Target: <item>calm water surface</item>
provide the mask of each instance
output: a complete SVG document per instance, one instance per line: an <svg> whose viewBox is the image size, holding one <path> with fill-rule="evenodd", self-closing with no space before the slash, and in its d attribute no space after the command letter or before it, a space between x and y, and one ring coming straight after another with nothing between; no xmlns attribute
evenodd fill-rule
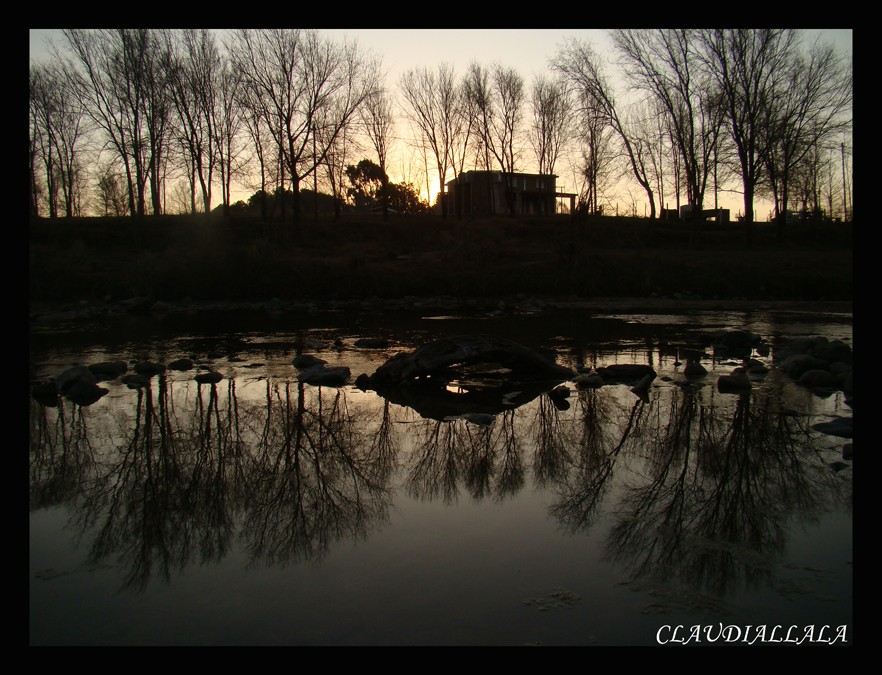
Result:
<svg viewBox="0 0 882 675"><path fill-rule="evenodd" d="M75 364L146 358L162 363L189 355L225 375L218 385L197 385L192 371L155 376L147 389L133 390L118 381L103 382L109 393L89 407L63 400L54 408L30 399L30 642L35 645L653 645L663 626L783 626L846 627L852 639L852 466L832 470L849 440L819 433L811 425L853 414L841 391L823 398L799 387L774 368L745 395L720 393L715 383L741 360L706 347L702 361L709 373L700 383L686 384L679 361L703 334L732 327L759 332L771 345L782 336L819 335L852 341L851 315L774 312L696 312L679 315L603 315L560 311L512 316L389 315L330 313L283 319L262 315L140 318L32 328L31 379L39 382ZM314 387L300 382L291 359L304 352L368 375L397 352L414 348L438 336L478 332L499 334L546 353L570 368L627 363L650 364L660 375L644 398L622 383L573 392L560 407L545 393L499 412L487 427L465 419L438 419L354 387ZM390 347L368 350L354 345L359 337L384 337Z"/></svg>

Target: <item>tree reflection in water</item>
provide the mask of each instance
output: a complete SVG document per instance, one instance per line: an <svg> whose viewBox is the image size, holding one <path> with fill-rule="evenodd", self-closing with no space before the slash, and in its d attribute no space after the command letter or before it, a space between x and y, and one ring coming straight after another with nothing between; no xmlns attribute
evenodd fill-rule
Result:
<svg viewBox="0 0 882 675"><path fill-rule="evenodd" d="M394 455L394 445L387 427L383 442L371 444L366 421L348 411L346 390L308 387L301 382L267 385L267 425L257 447L257 454L262 458L250 484L250 498L244 509L241 537L253 563L286 564L292 561L319 557L326 552L331 542L344 537L364 537L372 525L386 520L390 496L388 481L389 454Z"/></svg>
<svg viewBox="0 0 882 675"><path fill-rule="evenodd" d="M493 498L500 501L515 495L523 486L525 481L523 451L524 447L517 410L510 410L498 414L492 426L480 426L461 420L442 421L426 419L416 425L416 449L410 457L405 485L408 495L423 500L442 499L445 504L454 504L457 500L461 481L473 499Z"/></svg>
<svg viewBox="0 0 882 675"><path fill-rule="evenodd" d="M653 408L652 415L641 415L643 403L636 402L617 446L607 452L588 456L588 462L577 463L560 489L561 499L552 507L553 514L573 529L590 528L626 440L630 440L629 478L616 502L617 517L607 537L607 557L627 569L633 578L674 581L719 594L740 587L750 588L769 578L776 558L784 551L786 527L794 515L810 519L826 507L837 484L811 450L808 427L798 418L781 412L775 396L762 394L740 394L730 408L730 399L715 402L712 388L703 402L700 393L689 387L669 388L670 398L657 397L646 406ZM591 407L581 406L584 424L592 424Z"/></svg>
<svg viewBox="0 0 882 675"><path fill-rule="evenodd" d="M565 472L571 458L567 450L569 440L565 431L561 413L548 396L544 395L539 398L535 407L535 417L533 423L533 439L534 443L533 472L537 485L541 487L547 487L550 482L559 480Z"/></svg>
<svg viewBox="0 0 882 675"><path fill-rule="evenodd" d="M220 560L239 545L254 565L282 565L323 556L337 539L363 537L386 522L397 481L412 498L456 503L461 488L474 500L514 498L529 482L554 494L550 515L573 532L587 532L606 516L613 519L606 541L607 556L635 579L650 577L680 582L718 593L764 582L785 545L787 527L794 516L811 520L843 495L817 450L808 419L783 411L780 382L739 396L717 393L714 387L657 385L644 400L620 385L580 391L562 411L545 395L498 413L489 427L463 420L416 419L413 411L372 394L268 378L252 383L229 379L211 386L160 376L137 393L120 389L102 405L85 408L64 402L55 410L32 402L30 450L31 510L64 503L72 511L75 530L89 542L92 562L117 561L128 589L144 589L152 576L167 580L190 564Z"/></svg>
<svg viewBox="0 0 882 675"><path fill-rule="evenodd" d="M635 436L634 432L644 417L645 402L638 397L633 404L624 426L620 429L612 413L618 402L609 389L590 389L579 393L573 446L577 449L576 459L567 472L556 484L556 489L561 498L551 506L551 512L554 517L574 531L589 529L612 482L615 465L622 450Z"/></svg>
<svg viewBox="0 0 882 675"><path fill-rule="evenodd" d="M156 404L152 385L137 390L134 415L134 428L130 430L130 419L124 416L119 420L121 427L116 438L124 440L107 457L97 481L83 486L81 507L75 511L80 532L96 528L90 551L90 559L96 563L113 556L125 574L124 587L140 590L145 588L153 572L165 579L170 579L172 571L181 569L192 560L190 534L191 514L187 508L188 475L183 466L170 413L169 390L165 376L159 376L156 388L158 394Z"/></svg>
<svg viewBox="0 0 882 675"><path fill-rule="evenodd" d="M455 503L458 495L458 484L461 468L460 456L465 438L464 430L467 423L461 420L443 421L426 419L416 427L417 441L405 485L409 495L418 499L433 500L440 497L446 505Z"/></svg>
<svg viewBox="0 0 882 675"><path fill-rule="evenodd" d="M82 406L60 398L56 407L47 407L33 400L30 404L30 420L29 505L31 510L62 504L78 497L83 485L93 481L96 468L96 453L87 429L85 410ZM49 416L55 417L51 422Z"/></svg>
<svg viewBox="0 0 882 675"><path fill-rule="evenodd" d="M384 520L389 505L389 476L396 464L397 442L387 406L377 428L372 428L364 414L358 416L349 411L345 390L306 387L301 383L267 383L264 404L240 404L233 378L218 385L197 385L193 382L170 382L162 375L130 398L122 396L113 416L75 406L52 409L35 404L31 416L30 494L32 510L63 501L71 508L73 525L80 536L90 541L90 560L96 564L112 558L124 572L123 587L143 591L153 575L165 580L192 563L220 560L231 551L238 534L254 563L278 564L323 555L331 542L341 537L364 536L372 523ZM93 450L94 431L85 424L90 414L104 422L103 453ZM186 394L195 386L192 405L175 406L174 392ZM113 418L117 428L107 428Z"/></svg>

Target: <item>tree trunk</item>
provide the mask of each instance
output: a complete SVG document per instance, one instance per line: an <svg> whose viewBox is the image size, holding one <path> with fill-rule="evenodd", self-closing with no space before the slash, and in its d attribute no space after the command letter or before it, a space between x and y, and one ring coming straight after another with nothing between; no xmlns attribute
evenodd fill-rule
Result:
<svg viewBox="0 0 882 675"><path fill-rule="evenodd" d="M300 196L300 177L296 175L292 174L291 180L292 188L292 220L295 227L300 225L300 209L301 203Z"/></svg>
<svg viewBox="0 0 882 675"><path fill-rule="evenodd" d="M127 156L124 163L127 183L128 193L129 209L130 213L133 218L137 216L137 208L135 202L135 187L132 176L130 164Z"/></svg>
<svg viewBox="0 0 882 675"><path fill-rule="evenodd" d="M38 192L37 187L36 156L36 150L32 147L30 151L30 156L29 205L31 211L31 215L35 218L39 216Z"/></svg>
<svg viewBox="0 0 882 675"><path fill-rule="evenodd" d="M744 218L745 222L746 242L747 249L751 249L753 245L753 224L754 214L753 209L754 185L748 181L744 181L744 202L745 214Z"/></svg>
<svg viewBox="0 0 882 675"><path fill-rule="evenodd" d="M161 197L161 180L159 174L159 168L157 160L152 162L150 177L150 186L153 211L153 215L157 216L161 215L162 208Z"/></svg>
<svg viewBox="0 0 882 675"><path fill-rule="evenodd" d="M439 165L438 169L439 177L439 193L438 197L441 201L442 213L442 218L446 219L448 211L447 201L445 193L444 176L441 168Z"/></svg>

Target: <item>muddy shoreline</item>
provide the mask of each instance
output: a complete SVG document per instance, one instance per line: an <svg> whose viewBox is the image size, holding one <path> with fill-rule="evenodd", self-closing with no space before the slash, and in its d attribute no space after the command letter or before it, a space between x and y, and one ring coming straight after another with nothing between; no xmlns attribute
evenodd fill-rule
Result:
<svg viewBox="0 0 882 675"><path fill-rule="evenodd" d="M146 298L131 298L120 301L49 303L31 303L29 316L31 327L58 322L132 316L153 316L182 315L197 316L201 313L254 312L282 315L291 313L412 311L416 312L439 311L524 313L540 313L544 311L573 310L601 313L636 313L659 314L674 312L717 311L777 311L846 314L853 314L853 302L837 300L809 301L779 300L717 299L661 297L637 298L554 298L527 296L507 298L462 298L440 296L436 297L406 297L398 299L371 298L367 299L338 299L319 301L280 300L275 298L267 301L224 301L167 303Z"/></svg>

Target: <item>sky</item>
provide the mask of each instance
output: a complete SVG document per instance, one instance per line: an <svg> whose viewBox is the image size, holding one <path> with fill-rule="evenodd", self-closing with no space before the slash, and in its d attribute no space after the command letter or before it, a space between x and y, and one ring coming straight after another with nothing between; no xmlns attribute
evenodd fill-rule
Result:
<svg viewBox="0 0 882 675"><path fill-rule="evenodd" d="M595 51L612 60L614 56L612 44L606 29L484 29L351 29L336 29L322 28L319 33L338 40L355 40L365 50L382 59L388 87L396 86L402 74L409 69L424 66L434 70L442 63L451 64L458 75L464 74L472 60L488 66L495 63L514 68L521 75L528 86L535 75L550 72L549 63L564 43L571 38L590 43ZM853 29L803 29L805 44L810 44L816 36L833 43L843 54L853 54ZM33 61L47 58L47 39L54 34L59 43L63 43L59 30L30 29L30 56ZM394 180L411 179L417 170L412 167L413 158L401 157L397 173L394 163L390 163L390 178ZM743 210L743 201L738 193L720 196L721 206L731 209L733 219L737 211ZM578 189L570 172L569 179L562 170L558 188L574 192ZM756 214L758 219L763 219L768 206L757 204ZM399 138L406 141L409 131L400 124L397 133ZM713 207L713 196L709 194L708 208ZM525 166L527 172L535 170Z"/></svg>
<svg viewBox="0 0 882 675"><path fill-rule="evenodd" d="M319 32L331 37L355 39L361 46L382 57L392 83L407 69L420 66L436 67L442 62L451 63L459 73L464 71L473 59L488 65L496 61L504 65L513 67L529 81L532 75L547 70L548 63L567 38L575 38L589 42L599 52L611 54L611 42L605 29L372 29L323 29ZM844 52L852 52L852 29L804 29L806 43L817 33ZM30 54L33 59L45 53L46 37L61 34L58 30L30 29Z"/></svg>

